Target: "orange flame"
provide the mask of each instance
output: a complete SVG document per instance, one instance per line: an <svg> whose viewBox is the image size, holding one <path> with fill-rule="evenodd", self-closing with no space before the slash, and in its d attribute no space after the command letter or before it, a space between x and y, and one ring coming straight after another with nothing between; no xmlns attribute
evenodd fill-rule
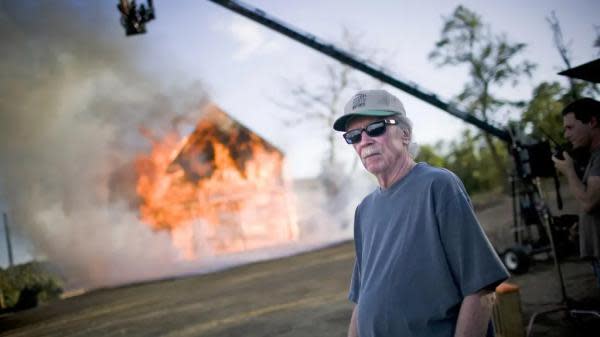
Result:
<svg viewBox="0 0 600 337"><path fill-rule="evenodd" d="M189 136L182 139L174 132L160 141L155 141L150 155L141 155L135 162L138 175L137 192L141 199L140 214L142 221L156 230L169 230L174 244L187 259L195 259L200 251L219 253L237 252L290 241L298 238L298 230L292 205L290 191L283 176L283 154L254 133L233 120L217 107L212 105L205 108L203 117L198 123L194 132Z"/></svg>

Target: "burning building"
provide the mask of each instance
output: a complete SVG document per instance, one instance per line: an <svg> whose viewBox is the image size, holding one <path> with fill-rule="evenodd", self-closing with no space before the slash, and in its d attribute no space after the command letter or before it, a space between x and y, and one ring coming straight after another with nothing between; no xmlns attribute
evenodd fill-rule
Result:
<svg viewBox="0 0 600 337"><path fill-rule="evenodd" d="M243 251L291 241L299 236L289 187L283 173L284 155L275 147L213 105L209 105L196 125L195 130L188 136L181 139L177 133L170 134L159 141L153 141L152 153L138 157L136 164L138 177L136 190L140 199L140 219L155 230L169 230L173 243L187 259L195 259L200 252L219 254Z"/></svg>

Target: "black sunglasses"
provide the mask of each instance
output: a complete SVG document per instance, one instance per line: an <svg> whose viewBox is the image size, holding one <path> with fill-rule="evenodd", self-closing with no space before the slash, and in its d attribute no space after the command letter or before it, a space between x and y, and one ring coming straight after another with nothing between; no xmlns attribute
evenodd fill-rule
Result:
<svg viewBox="0 0 600 337"><path fill-rule="evenodd" d="M386 129L386 125L397 125L399 121L392 119L386 119L378 121L369 124L364 128L353 129L348 131L343 134L345 141L349 144L355 144L360 142L362 137L362 133L364 130L369 137L376 137L384 134Z"/></svg>

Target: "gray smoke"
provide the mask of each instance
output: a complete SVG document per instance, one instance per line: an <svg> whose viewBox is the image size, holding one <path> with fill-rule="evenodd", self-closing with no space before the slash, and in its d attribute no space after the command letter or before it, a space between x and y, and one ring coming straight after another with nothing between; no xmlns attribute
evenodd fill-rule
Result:
<svg viewBox="0 0 600 337"><path fill-rule="evenodd" d="M181 88L164 89L161 79L148 74L139 64L148 53L148 43L152 42L151 34L126 38L118 22L118 15L113 3L78 1L2 1L0 5L0 37L3 44L0 65L0 199L7 203L12 224L33 242L37 255L43 255L65 275L69 287L96 287L185 273L207 272L242 263L290 254L351 237L353 208L372 187L370 181L364 182L364 176L340 178L339 174L333 175L343 192L332 198L323 189L323 181L315 180L296 184L298 217L301 227L301 243L220 257L202 256L200 263L181 263L180 254L173 246L168 232L155 232L139 221L136 201L134 159L139 153L149 151L150 143L139 131L140 126L152 130L157 138L161 137L160 130L169 131L186 121L193 123L198 119L201 106L209 100L201 83L185 85Z"/></svg>
<svg viewBox="0 0 600 337"><path fill-rule="evenodd" d="M67 276L71 286L90 287L165 275L178 254L172 247L168 233L151 231L149 227L140 223L132 203L135 176L132 163L136 153L148 149L149 142L138 132L141 126L154 130L163 130L175 120L185 119L187 115L196 113L207 98L200 83L180 89L160 90L159 79L144 74L138 65L149 40L145 37L124 38L114 6L102 2L4 1L0 3L0 38L3 44L0 65L0 193L8 205L13 224L34 242L37 254L45 256Z"/></svg>

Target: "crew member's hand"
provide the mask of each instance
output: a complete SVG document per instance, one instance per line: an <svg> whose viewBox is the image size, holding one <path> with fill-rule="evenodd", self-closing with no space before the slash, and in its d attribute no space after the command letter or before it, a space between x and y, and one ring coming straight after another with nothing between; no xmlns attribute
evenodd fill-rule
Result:
<svg viewBox="0 0 600 337"><path fill-rule="evenodd" d="M552 155L552 159L555 165L555 168L564 175L566 176L570 173L575 171L573 160L570 156L566 151L563 151L564 160L559 159Z"/></svg>

